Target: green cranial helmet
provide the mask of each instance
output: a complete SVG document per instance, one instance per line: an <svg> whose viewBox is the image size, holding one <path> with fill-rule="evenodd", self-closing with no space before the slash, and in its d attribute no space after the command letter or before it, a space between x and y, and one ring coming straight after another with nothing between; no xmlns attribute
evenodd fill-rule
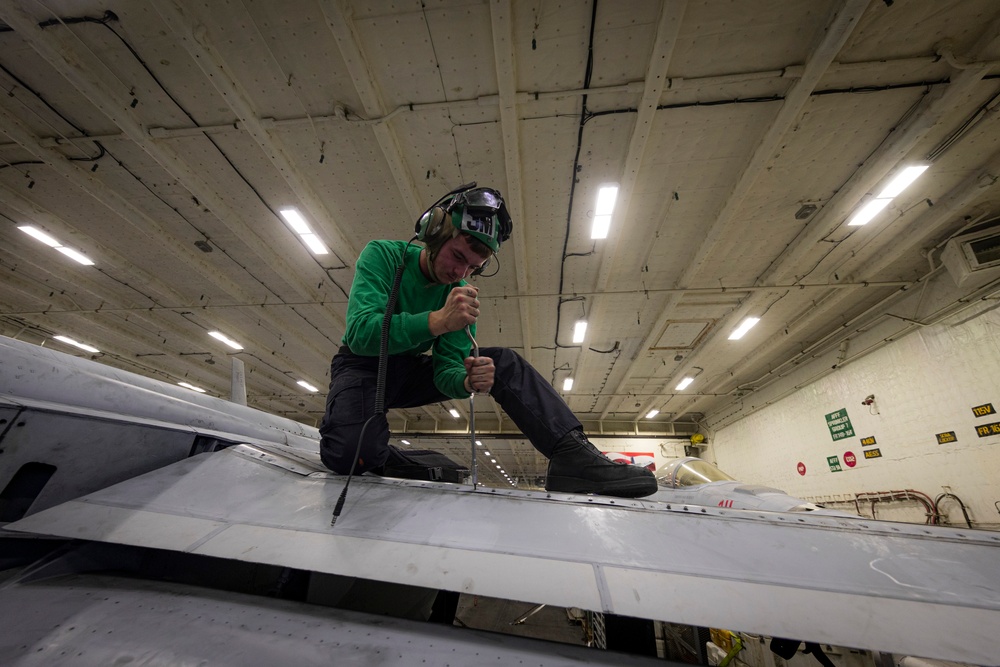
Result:
<svg viewBox="0 0 1000 667"><path fill-rule="evenodd" d="M450 213L453 226L459 231L469 234L483 243L495 253L499 250L500 244L509 238L512 230L512 222L504 201L500 192L490 188L476 188L457 193L447 205L446 210Z"/></svg>

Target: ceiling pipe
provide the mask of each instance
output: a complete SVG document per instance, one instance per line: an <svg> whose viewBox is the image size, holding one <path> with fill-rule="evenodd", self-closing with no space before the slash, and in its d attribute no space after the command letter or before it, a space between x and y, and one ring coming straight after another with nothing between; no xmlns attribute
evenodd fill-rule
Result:
<svg viewBox="0 0 1000 667"><path fill-rule="evenodd" d="M349 115L344 107L337 105L335 113L277 119L269 117L261 117L258 122L267 130L334 123L365 125L384 124L401 114L440 111L452 111L500 104L499 95L484 95L472 99L408 104L398 106L386 115L364 118ZM801 78L805 66L793 65L781 69L689 78L676 77L667 79L664 94L693 89L713 88L759 80ZM515 93L514 99L518 107L538 102L586 96L633 94L642 95L645 85L642 80L625 84L591 88ZM227 123L175 128L152 126L147 129L149 137L156 139L166 139L227 132L246 132L246 126L237 119ZM895 64L904 67L926 66L938 62L938 57L917 57L897 60L831 64L828 74L862 72ZM45 137L39 141L45 147L64 145L80 140L103 141L125 138L121 132L101 135ZM965 63L962 67L997 66L993 61ZM0 143L0 149L14 144Z"/></svg>

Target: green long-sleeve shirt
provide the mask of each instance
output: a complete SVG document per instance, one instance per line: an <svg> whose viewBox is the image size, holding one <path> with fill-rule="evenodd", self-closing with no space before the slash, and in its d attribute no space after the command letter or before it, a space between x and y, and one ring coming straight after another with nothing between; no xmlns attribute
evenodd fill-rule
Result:
<svg viewBox="0 0 1000 667"><path fill-rule="evenodd" d="M405 248L405 267L389 331L388 350L389 355L419 355L432 348L435 387L451 398L464 398L470 396L463 386L466 375L464 360L470 354L471 344L463 329L434 337L429 330L429 314L443 306L452 288L467 284L464 280L457 283L442 285L429 281L419 268L420 246L410 245L403 241L379 240L368 243L358 258L348 304L345 333L341 341L355 354L365 356L378 356L382 324L394 276ZM475 336L475 324L470 329Z"/></svg>

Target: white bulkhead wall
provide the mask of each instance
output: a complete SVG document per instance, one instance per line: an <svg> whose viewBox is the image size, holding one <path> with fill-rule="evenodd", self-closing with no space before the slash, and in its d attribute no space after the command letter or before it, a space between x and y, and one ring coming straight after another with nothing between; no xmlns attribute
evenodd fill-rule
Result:
<svg viewBox="0 0 1000 667"><path fill-rule="evenodd" d="M720 468L744 481L778 487L793 495L821 502L838 498L853 498L855 493L913 489L934 498L947 491L956 495L967 505L975 527L1000 529L1000 515L995 504L1000 498L1000 395L1000 311L992 301L988 301L932 326L922 328L839 369L783 399L711 434L712 454ZM834 441L825 416L845 408L855 435ZM965 525L958 503L949 500L941 503L942 511L954 525ZM894 518L891 505L876 506L879 518ZM841 470L832 472L828 457L837 456ZM857 458L854 467L846 466L845 453L850 452ZM877 449L881 457L865 458L865 451ZM862 439L874 437L875 445L862 444ZM872 405L862 404L869 395L875 395ZM921 520L912 510L906 520ZM805 475L799 473L800 463L805 466ZM980 436L980 430L994 434Z"/></svg>

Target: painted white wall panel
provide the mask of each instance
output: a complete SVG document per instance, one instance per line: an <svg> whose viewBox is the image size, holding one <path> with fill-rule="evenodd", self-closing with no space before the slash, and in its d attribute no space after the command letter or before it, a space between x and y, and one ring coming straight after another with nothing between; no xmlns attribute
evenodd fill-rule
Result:
<svg viewBox="0 0 1000 667"><path fill-rule="evenodd" d="M788 397L712 434L712 453L719 467L745 481L775 486L797 496L820 500L852 496L856 493L908 489L920 491L933 498L946 491L956 494L969 508L974 524L1000 526L1000 516L994 504L1000 497L1000 433L980 438L976 428L1000 421L996 413L976 417L971 408L987 404L1000 411L1000 313L990 301L941 323L919 330L829 374ZM824 416L845 408L855 435L834 442ZM896 509L879 504L878 517L921 522L922 513L911 504L908 516L901 516ZM948 500L941 505L954 523L964 522L958 504ZM956 441L939 445L936 434L954 431ZM853 452L858 459L854 468L845 465L845 452ZM827 459L837 455L842 470L833 473ZM882 457L865 459L863 450L877 448ZM863 447L860 439L874 435L875 447ZM873 406L861 405L868 394L876 395ZM805 475L798 474L798 464L805 464Z"/></svg>

